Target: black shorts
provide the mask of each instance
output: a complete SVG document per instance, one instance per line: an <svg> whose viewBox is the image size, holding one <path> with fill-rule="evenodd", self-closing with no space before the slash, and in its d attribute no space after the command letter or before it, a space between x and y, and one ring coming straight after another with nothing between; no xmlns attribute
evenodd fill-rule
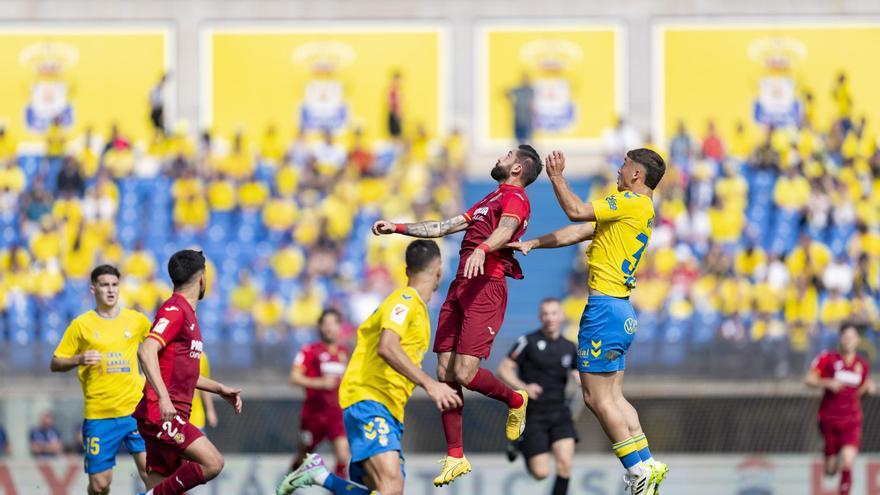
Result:
<svg viewBox="0 0 880 495"><path fill-rule="evenodd" d="M537 410L531 409L527 410L525 429L521 438L519 448L525 459L530 458L543 453L550 452L552 444L559 440L571 438L577 441L578 437L573 422L570 409L565 405L558 408L549 410Z"/></svg>

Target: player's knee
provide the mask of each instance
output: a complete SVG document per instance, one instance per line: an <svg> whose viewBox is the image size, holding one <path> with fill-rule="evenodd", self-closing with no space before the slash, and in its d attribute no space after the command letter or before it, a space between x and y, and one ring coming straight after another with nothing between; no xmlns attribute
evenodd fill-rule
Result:
<svg viewBox="0 0 880 495"><path fill-rule="evenodd" d="M458 361L454 368L454 378L457 383L463 386L466 386L471 383L477 370L475 369L471 369L471 367L464 363L459 364Z"/></svg>
<svg viewBox="0 0 880 495"><path fill-rule="evenodd" d="M105 495L109 493L110 486L111 482L110 478L106 477L92 477L89 481L88 491L90 495Z"/></svg>
<svg viewBox="0 0 880 495"><path fill-rule="evenodd" d="M558 459L556 462L556 475L565 478L570 478L571 474L572 463L571 459Z"/></svg>
<svg viewBox="0 0 880 495"><path fill-rule="evenodd" d="M535 480L540 481L546 479L549 475L549 469L545 466L535 466L530 469L530 474Z"/></svg>
<svg viewBox="0 0 880 495"><path fill-rule="evenodd" d="M218 452L216 452L207 458L202 464L203 475L204 475L206 481L210 480L218 476L223 469L225 464L224 457Z"/></svg>
<svg viewBox="0 0 880 495"><path fill-rule="evenodd" d="M403 495L403 480L398 478L378 480L377 485L377 490L380 494L385 495Z"/></svg>

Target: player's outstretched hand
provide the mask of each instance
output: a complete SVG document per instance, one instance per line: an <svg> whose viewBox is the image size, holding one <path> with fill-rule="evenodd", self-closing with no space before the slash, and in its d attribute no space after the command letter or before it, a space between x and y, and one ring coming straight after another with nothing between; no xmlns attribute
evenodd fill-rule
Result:
<svg viewBox="0 0 880 495"><path fill-rule="evenodd" d="M481 249L475 249L467 259L464 270L464 276L469 279L478 275L484 275L484 268L486 253Z"/></svg>
<svg viewBox="0 0 880 495"><path fill-rule="evenodd" d="M430 398L434 401L439 410L443 411L456 408L462 406L463 403L461 397L459 397L456 391L447 385L447 384L435 381L431 381L426 385L425 389Z"/></svg>
<svg viewBox="0 0 880 495"><path fill-rule="evenodd" d="M221 389L219 393L220 396L233 407L236 414L240 414L242 410L243 405L242 400L240 396L241 392L241 389L228 387L224 385Z"/></svg>
<svg viewBox="0 0 880 495"><path fill-rule="evenodd" d="M81 356L80 360L80 364L89 366L99 364L102 359L102 355L99 351L95 350L86 350Z"/></svg>
<svg viewBox="0 0 880 495"><path fill-rule="evenodd" d="M534 239L529 241L522 241L507 243L506 247L520 252L524 255L526 255L535 247L535 243Z"/></svg>
<svg viewBox="0 0 880 495"><path fill-rule="evenodd" d="M169 397L159 398L158 402L161 420L164 422L168 422L173 420L177 416L177 412L175 407Z"/></svg>
<svg viewBox="0 0 880 495"><path fill-rule="evenodd" d="M561 176L565 167L565 157L562 151L558 150L554 150L545 158L545 165L548 176L552 177L555 176Z"/></svg>
<svg viewBox="0 0 880 495"><path fill-rule="evenodd" d="M395 233L395 227L394 223L383 220L377 220L373 225L371 230L374 235L386 235Z"/></svg>

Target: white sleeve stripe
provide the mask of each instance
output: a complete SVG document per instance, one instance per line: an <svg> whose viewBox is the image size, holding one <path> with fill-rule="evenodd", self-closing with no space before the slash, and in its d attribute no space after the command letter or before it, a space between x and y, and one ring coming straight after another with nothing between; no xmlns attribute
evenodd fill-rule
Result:
<svg viewBox="0 0 880 495"><path fill-rule="evenodd" d="M520 337L517 341L517 345L511 354L514 358L518 357L520 353L524 350L528 343L527 339L524 337Z"/></svg>

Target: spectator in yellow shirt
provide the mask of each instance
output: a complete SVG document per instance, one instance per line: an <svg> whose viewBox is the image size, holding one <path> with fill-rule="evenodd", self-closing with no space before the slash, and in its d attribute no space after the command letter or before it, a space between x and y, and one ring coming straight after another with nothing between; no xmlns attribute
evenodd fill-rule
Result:
<svg viewBox="0 0 880 495"><path fill-rule="evenodd" d="M237 192L236 187L233 181L227 178L226 174L219 173L216 179L211 182L208 187L208 199L211 210L217 212L226 212L231 211L237 206Z"/></svg>
<svg viewBox="0 0 880 495"><path fill-rule="evenodd" d="M25 174L14 160L10 159L0 159L0 190L7 189L16 193L20 193L24 190L26 181Z"/></svg>
<svg viewBox="0 0 880 495"><path fill-rule="evenodd" d="M852 112L853 98L847 76L843 71L838 74L837 80L832 90L832 95L837 111L837 117L845 121L849 121ZM849 131L848 126L843 131Z"/></svg>
<svg viewBox="0 0 880 495"><path fill-rule="evenodd" d="M135 242L134 249L125 259L123 266L123 272L130 278L145 280L149 279L155 274L157 265L155 258L151 252L143 248L143 242L139 240Z"/></svg>
<svg viewBox="0 0 880 495"><path fill-rule="evenodd" d="M230 304L233 311L241 313L249 313L255 305L260 293L259 289L250 276L250 272L243 268L239 273L239 279L235 287L230 294Z"/></svg>
<svg viewBox="0 0 880 495"><path fill-rule="evenodd" d="M260 148L260 160L273 166L281 163L283 157L285 152L285 147L277 133L276 125L269 125L266 129L261 141Z"/></svg>
<svg viewBox="0 0 880 495"><path fill-rule="evenodd" d="M749 277L755 277L758 271L766 266L767 260L766 255L763 249L757 246L750 240L744 249L737 251L735 259L735 270L738 275Z"/></svg>
<svg viewBox="0 0 880 495"><path fill-rule="evenodd" d="M263 209L263 222L270 231L279 232L289 231L293 227L298 215L298 208L292 197L273 197L266 205Z"/></svg>
<svg viewBox="0 0 880 495"><path fill-rule="evenodd" d="M837 328L840 324L851 316L852 312L852 305L838 290L832 290L827 298L822 304L820 318L823 325L829 329Z"/></svg>
<svg viewBox="0 0 880 495"><path fill-rule="evenodd" d="M206 228L209 220L209 212L207 200L203 196L195 194L175 202L173 214L176 229L183 229L202 230Z"/></svg>
<svg viewBox="0 0 880 495"><path fill-rule="evenodd" d="M56 227L50 216L46 216L41 221L41 230L31 239L30 248L37 262L46 263L59 258L61 253L61 240Z"/></svg>
<svg viewBox="0 0 880 495"><path fill-rule="evenodd" d="M255 325L256 336L262 341L276 341L278 337L284 333L283 321L284 307L284 301L276 292L272 291L259 297L253 306L252 311L252 315Z"/></svg>
<svg viewBox="0 0 880 495"><path fill-rule="evenodd" d="M809 182L801 173L799 168L795 167L789 167L786 171L786 175L777 179L774 189L773 195L775 204L780 208L793 212L797 211L801 211L805 208L810 197L810 186Z"/></svg>
<svg viewBox="0 0 880 495"><path fill-rule="evenodd" d="M270 259L270 264L276 277L280 280L289 280L295 278L301 274L305 264L305 257L300 249L291 243L286 242L283 246L274 253Z"/></svg>
<svg viewBox="0 0 880 495"><path fill-rule="evenodd" d="M786 264L790 273L795 274L802 274L809 277L814 276L821 277L824 271L831 259L831 252L825 245L817 241L812 240L808 234L802 233L799 239L798 246L790 252L786 260Z"/></svg>
<svg viewBox="0 0 880 495"><path fill-rule="evenodd" d="M46 132L46 156L50 159L54 159L62 157L65 151L66 139L65 132L62 126L60 117L55 117Z"/></svg>
<svg viewBox="0 0 880 495"><path fill-rule="evenodd" d="M244 141L243 133L239 129L234 136L232 149L229 155L220 163L221 171L230 177L237 180L243 180L253 175L255 168L254 160L246 148Z"/></svg>
<svg viewBox="0 0 880 495"><path fill-rule="evenodd" d="M239 204L243 210L257 210L263 207L269 197L270 192L267 186L261 181L251 178L252 179L241 185L238 192L239 196Z"/></svg>

